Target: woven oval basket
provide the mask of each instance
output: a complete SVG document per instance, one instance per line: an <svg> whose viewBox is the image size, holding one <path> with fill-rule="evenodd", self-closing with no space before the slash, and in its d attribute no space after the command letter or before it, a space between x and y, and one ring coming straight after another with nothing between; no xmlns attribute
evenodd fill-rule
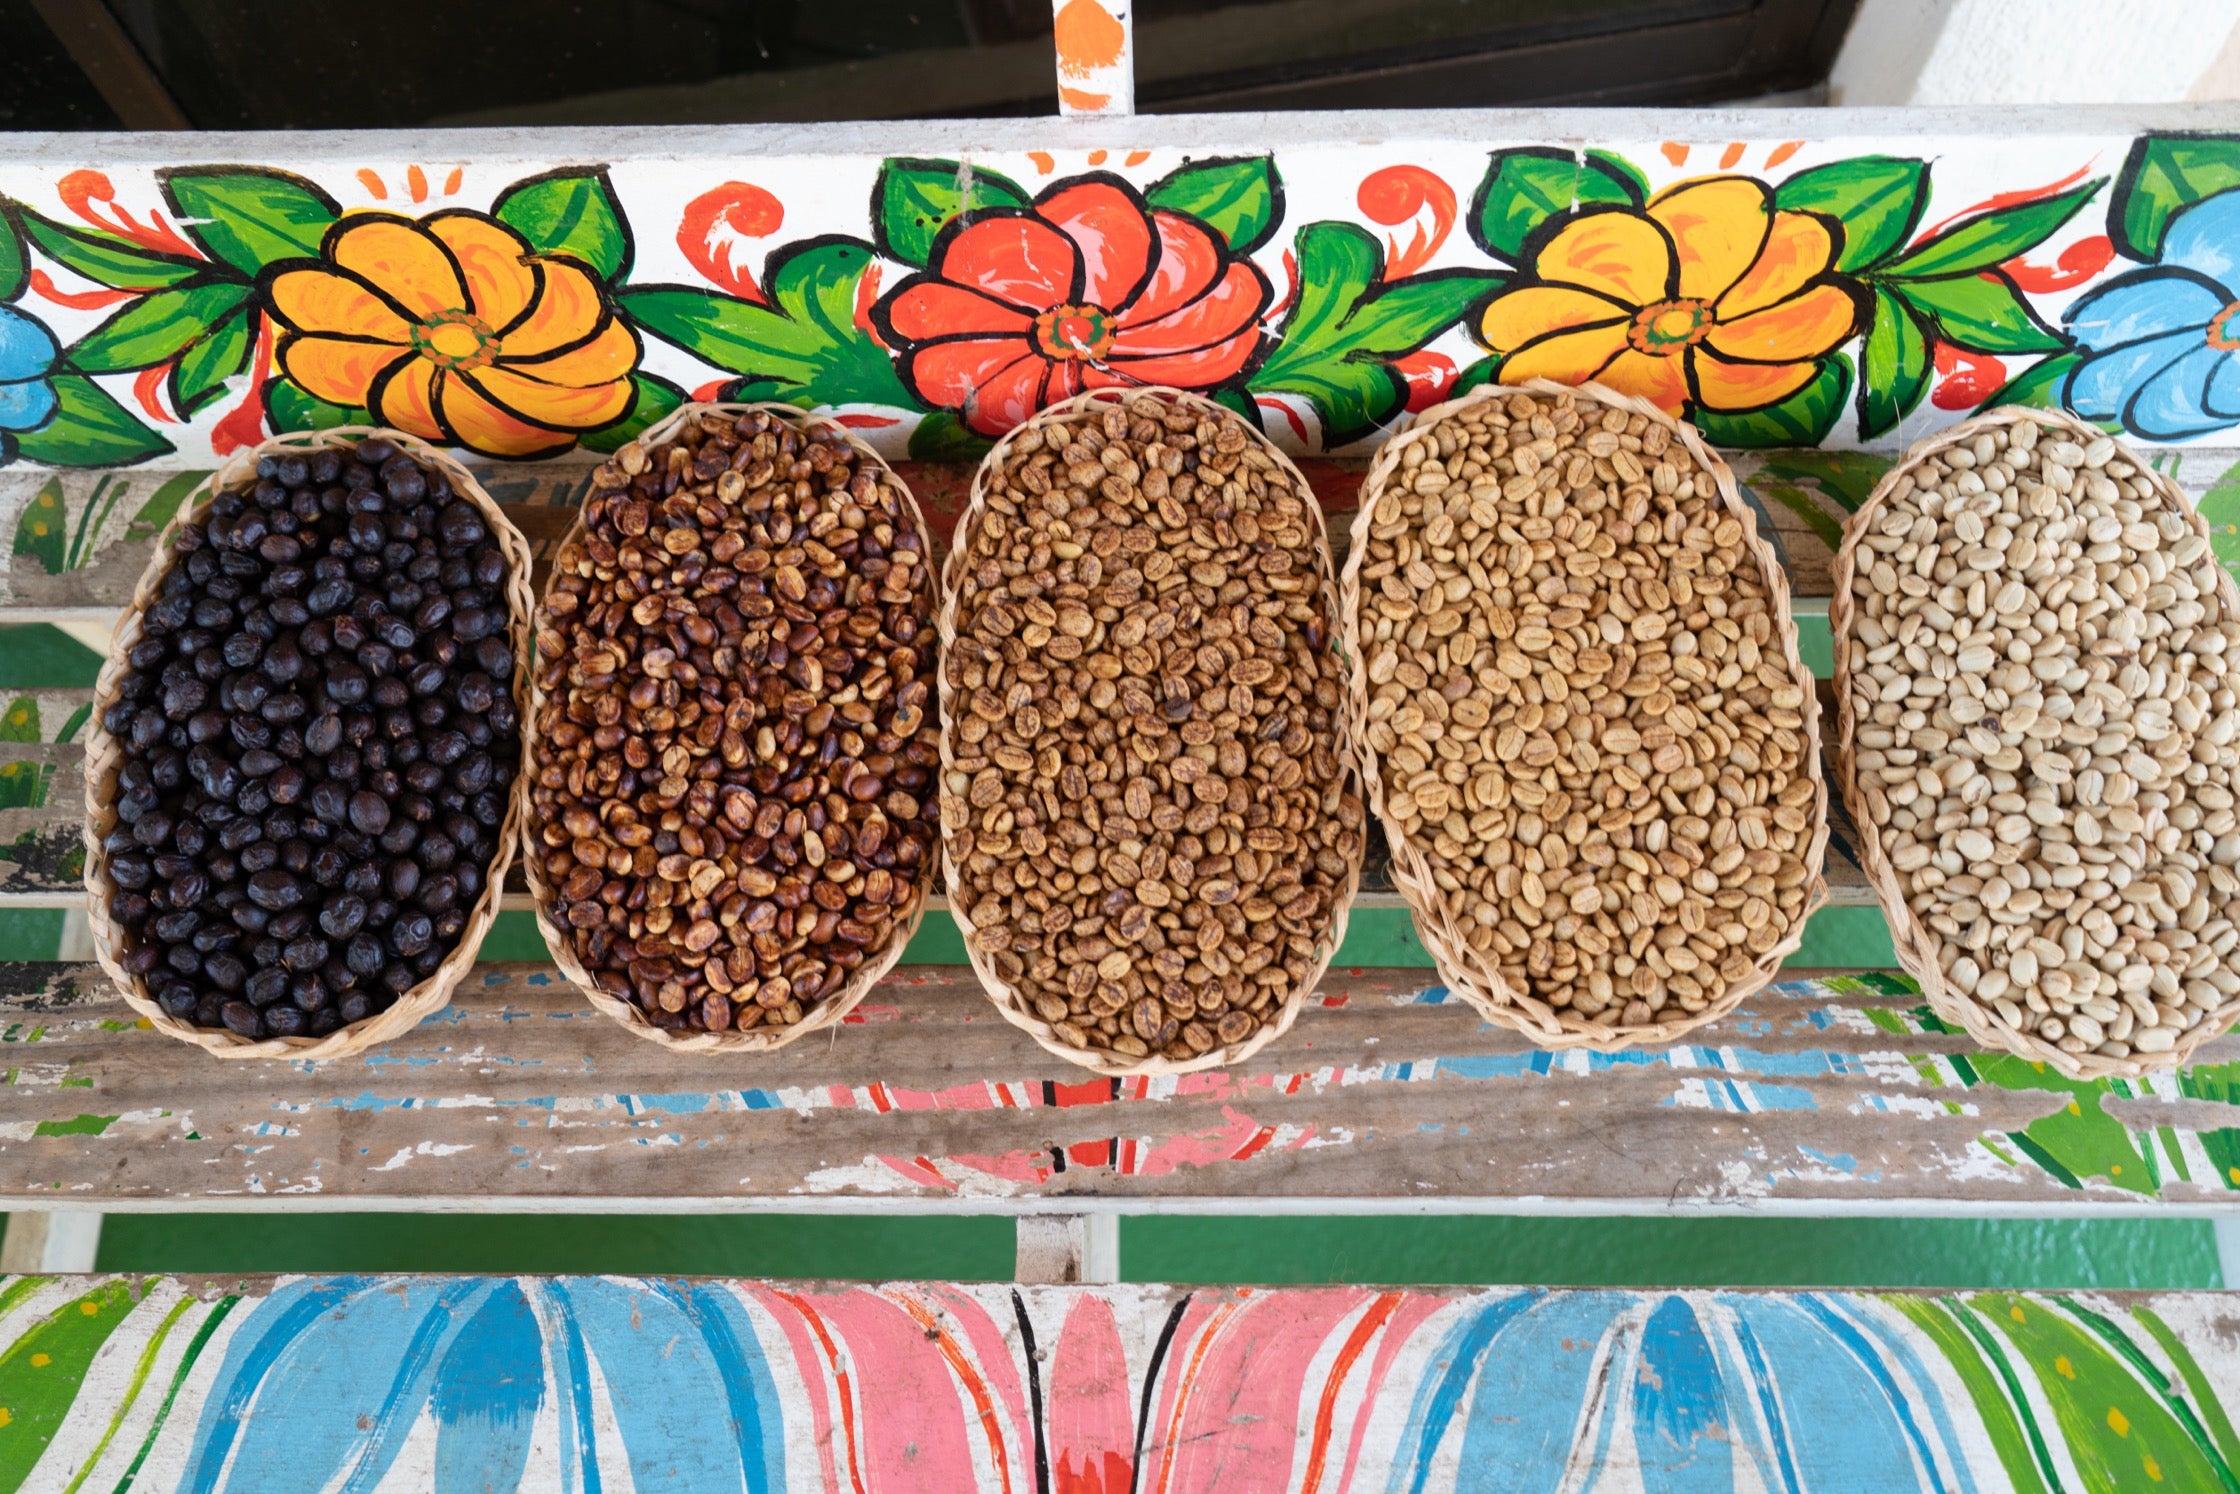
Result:
<svg viewBox="0 0 2240 1494"><path fill-rule="evenodd" d="M1365 483L1341 580L1341 617L1351 662L1349 689L1350 731L1371 805L1389 845L1394 885L1414 914L1419 935L1447 986L1491 1022L1518 1030L1543 1047L1613 1052L1641 1044L1665 1043L1721 1017L1773 979L1783 960L1800 946L1809 915L1826 897L1822 870L1829 831L1813 678L1801 661L1786 575L1737 489L1731 470L1692 429L1644 401L1592 383L1572 388L1536 379L1520 387L1486 385L1461 398L1425 410L1380 450ZM1802 755L1813 790L1811 833L1803 856L1809 879L1802 909L1782 940L1757 957L1750 971L1693 1014L1670 1005L1649 1024L1623 1025L1621 1008L1594 1019L1552 1006L1513 985L1469 943L1458 915L1448 907L1423 849L1410 842L1387 811L1379 755L1371 745L1368 714L1372 694L1357 614L1361 601L1360 569L1378 499L1401 466L1409 444L1425 439L1442 421L1482 403L1522 393L1546 397L1565 396L1642 416L1667 429L1716 483L1721 508L1742 525L1744 545L1764 577L1777 645L1805 697Z"/></svg>
<svg viewBox="0 0 2240 1494"><path fill-rule="evenodd" d="M2108 434L2062 411L2007 406L1971 418L1914 444L1849 520L1833 566L1828 622L1834 647L1834 686L1837 705L1835 769L1843 801L1858 831L1858 853L1863 870L1887 916L1897 957L1941 1019L1958 1024L1983 1047L2008 1051L2077 1079L2130 1078L2183 1065L2202 1044L2229 1030L2240 1017L2240 996L2226 1001L2185 1032L2167 1052L2113 1058L2093 1052L2073 1055L2035 1033L2010 1029L1982 1006L1952 989L1941 967L1938 938L1913 913L1858 780L1855 760L1857 723L1850 696L1849 640L1854 623L1853 588L1860 544L1894 490L1927 460L1988 430L2027 422L2087 446ZM2115 459L2127 461L2207 542L2210 530L2176 481L2150 467L2139 454L2117 441ZM2213 566L2217 595L2227 616L2240 617L2240 587L2222 564Z"/></svg>
<svg viewBox="0 0 2240 1494"><path fill-rule="evenodd" d="M960 872L948 850L948 828L945 817L942 858L951 914L962 936L968 958L997 1011L1051 1054L1100 1074L1114 1077L1179 1075L1234 1064L1252 1056L1288 1031L1313 993L1344 938L1361 874L1361 857L1357 853L1334 905L1326 938L1306 978L1285 996L1277 1010L1242 1040L1184 1061L1155 1053L1138 1060L1113 1051L1072 1047L1033 1009L1023 994L999 975L960 894ZM957 603L965 556L982 518L987 479L1026 431L1044 429L1086 412L1146 395L1214 418L1234 413L1186 391L1163 387L1094 390L1046 408L998 441L977 471L943 571L943 596L937 625L944 654L955 644ZM1244 426L1305 497L1326 608L1337 606L1329 541L1322 511L1302 471L1247 421ZM946 666L939 675L942 706L941 759L944 782L954 763L950 684ZM1358 797L1341 715L1336 751L1342 768L1341 791ZM1332 646L1342 657L1343 637L1333 633Z"/></svg>
<svg viewBox="0 0 2240 1494"><path fill-rule="evenodd" d="M85 880L96 959L132 1007L159 1031L225 1058L332 1059L360 1052L405 1031L447 1004L498 913L504 880L516 851L526 799L526 757L514 779L484 886L451 953L428 977L403 993L388 1009L322 1037L292 1036L250 1041L224 1029L205 1029L173 1018L155 1003L144 980L126 973L119 963L128 936L109 914L117 890L101 843L116 823L116 782L127 756L125 748L102 724L128 666L125 657L141 635L141 620L173 562L175 537L182 526L200 517L219 492L253 480L257 462L264 456L346 446L379 435L426 467L441 471L457 495L479 511L507 561L508 638L516 660L514 687L517 711L524 711L531 644L531 553L518 529L461 463L428 444L401 432L373 427L340 427L277 437L237 453L186 498L163 533L116 628L96 685L85 764L87 818Z"/></svg>
<svg viewBox="0 0 2240 1494"><path fill-rule="evenodd" d="M808 1009L798 1023L719 1032L670 1030L652 1023L628 996L606 989L578 958L567 933L550 916L558 895L546 876L541 853L541 830L532 817L525 827L524 871L534 900L537 927L559 970L596 1008L635 1035L675 1051L701 1054L758 1052L779 1049L813 1032L835 1027L897 963L922 920L932 889L938 857L928 856L921 867L911 909L893 927L887 942L861 965L840 990ZM898 494L901 507L927 546L923 571L930 586L933 537L913 493L876 451L839 423L778 403L713 402L686 404L638 436L633 444L648 449L670 440L690 422L705 416L732 418L755 413L771 415L805 432L818 429L836 434ZM524 781L532 780L542 753L538 725L545 699L538 671L531 671L529 711L525 718ZM560 553L580 542L586 529L580 515L554 553ZM925 606L930 614L935 600L929 595Z"/></svg>

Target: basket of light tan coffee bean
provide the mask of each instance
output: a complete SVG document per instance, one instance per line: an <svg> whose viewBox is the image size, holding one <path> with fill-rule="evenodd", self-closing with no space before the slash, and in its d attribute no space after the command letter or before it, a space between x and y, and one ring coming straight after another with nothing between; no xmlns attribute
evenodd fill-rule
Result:
<svg viewBox="0 0 2240 1494"><path fill-rule="evenodd" d="M1050 407L1002 439L982 464L943 575L942 822L951 911L997 1010L1054 1054L1108 1075L1172 1074L1236 1062L1288 1029L1340 944L1362 864L1364 812L1347 766L1332 568L1321 512L1302 474L1252 425L1222 407L1176 390L1103 390Z"/></svg>
<svg viewBox="0 0 2240 1494"><path fill-rule="evenodd" d="M771 1049L839 1021L900 957L929 897L937 858L933 579L927 527L910 492L873 452L838 425L780 405L688 405L625 446L595 473L580 521L559 546L539 616L527 768L533 806L526 867L542 932L562 972L632 1032L690 1052Z"/></svg>
<svg viewBox="0 0 2240 1494"><path fill-rule="evenodd" d="M2178 1063L2240 1016L2240 821L2235 812L2235 757L2240 754L2240 595L2181 488L2097 428L2057 412L2004 407L1918 443L1851 519L1836 562L1830 611L1838 702L1838 774L1865 870L1890 918L1897 955L1937 1012L1981 1042L2050 1064L2071 1077L2132 1076Z"/></svg>
<svg viewBox="0 0 2240 1494"><path fill-rule="evenodd" d="M1365 486L1340 587L1352 671L1348 706L1369 796L1391 847L1393 877L1446 984L1490 1020L1521 1030L1542 1046L1609 1049L1668 1040L1724 1014L1772 978L1821 896L1827 822L1811 676L1801 662L1783 574L1725 466L1692 432L1649 404L1591 384L1574 389L1537 381L1523 388L1489 387L1428 411L1381 450Z"/></svg>

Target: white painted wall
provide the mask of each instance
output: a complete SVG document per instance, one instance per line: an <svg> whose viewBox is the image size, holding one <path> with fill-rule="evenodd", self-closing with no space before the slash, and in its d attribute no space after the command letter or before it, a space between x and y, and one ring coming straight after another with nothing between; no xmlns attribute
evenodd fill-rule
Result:
<svg viewBox="0 0 2240 1494"><path fill-rule="evenodd" d="M1966 105L2160 102L2240 98L2240 0L1864 0L1830 77L1830 103L1844 105Z"/></svg>

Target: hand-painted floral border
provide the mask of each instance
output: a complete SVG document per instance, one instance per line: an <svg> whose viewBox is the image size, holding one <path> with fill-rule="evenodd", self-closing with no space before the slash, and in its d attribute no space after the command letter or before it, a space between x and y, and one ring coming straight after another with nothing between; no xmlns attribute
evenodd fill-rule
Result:
<svg viewBox="0 0 2240 1494"><path fill-rule="evenodd" d="M2120 142L2017 142L2052 178L1984 191L1988 165L1950 152L1836 154L1798 141L1730 146L1711 164L1682 146L1502 149L1325 147L1225 158L1022 152L1018 171L957 159L838 158L824 185L772 166L760 181L691 182L689 160L522 170L484 194L465 185L504 168L363 168L342 183L262 165L178 166L121 191L101 169L0 177L0 461L96 467L225 453L269 433L373 418L493 458L610 449L691 395L772 398L836 410L893 453L963 459L1040 406L1102 384L1172 383L1209 392L1304 451L1370 446L1407 411L1492 379L1595 377L1662 403L1730 447L1892 444L1989 402L2060 404L2147 441L2189 441L2240 425L2240 136L2167 135Z"/></svg>

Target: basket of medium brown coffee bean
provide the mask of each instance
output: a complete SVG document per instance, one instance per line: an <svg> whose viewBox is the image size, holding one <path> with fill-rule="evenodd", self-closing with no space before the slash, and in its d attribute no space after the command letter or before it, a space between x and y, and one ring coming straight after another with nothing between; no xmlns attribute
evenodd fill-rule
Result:
<svg viewBox="0 0 2240 1494"><path fill-rule="evenodd" d="M543 934L563 973L632 1032L689 1052L771 1049L840 1020L900 957L926 906L937 861L933 576L927 529L910 491L870 449L838 425L782 405L686 405L598 468L579 523L560 544L539 614L529 750L530 838L525 863Z"/></svg>
<svg viewBox="0 0 2240 1494"><path fill-rule="evenodd" d="M1001 1013L1053 1053L1107 1075L1171 1075L1241 1060L1288 1029L1341 942L1361 866L1365 814L1346 765L1332 567L1321 512L1302 474L1256 429L1223 407L1175 390L1100 390L1051 407L1007 435L982 463L944 572L942 822L950 904L971 961Z"/></svg>
<svg viewBox="0 0 2240 1494"><path fill-rule="evenodd" d="M460 464L404 434L354 428L279 437L236 455L185 501L163 534L119 625L97 685L86 765L88 914L99 960L131 1005L161 1031L226 1057L337 1058L396 1035L445 1005L494 919L519 827L520 694L531 604L529 550L518 532Z"/></svg>
<svg viewBox="0 0 2240 1494"><path fill-rule="evenodd" d="M1378 453L1354 525L1340 593L1353 658L1349 702L1370 798L1392 849L1392 875L1445 982L1486 1016L1547 1046L1610 1049L1670 1039L1722 1015L1772 978L1819 898L1827 827L1812 679L1800 660L1784 576L1722 462L1688 429L1648 403L1591 384L1573 389L1538 380L1523 388L1490 387L1426 412Z"/></svg>
<svg viewBox="0 0 2240 1494"><path fill-rule="evenodd" d="M2240 1017L2240 804L2240 590L2213 552L2208 529L2176 483L2099 429L2060 412L2009 407L1991 411L1917 444L1851 519L1835 564L1830 612L1838 706L1838 780L1859 834L1861 863L1889 915L1897 956L1938 1014L1976 1038L2079 1078L2130 1077L2178 1064Z"/></svg>

